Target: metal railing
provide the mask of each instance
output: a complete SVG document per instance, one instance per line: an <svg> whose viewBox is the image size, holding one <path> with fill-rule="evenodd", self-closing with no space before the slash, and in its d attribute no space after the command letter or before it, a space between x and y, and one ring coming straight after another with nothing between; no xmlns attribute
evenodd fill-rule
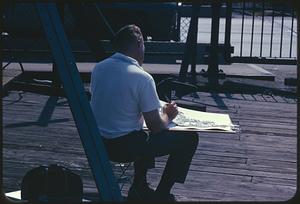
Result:
<svg viewBox="0 0 300 204"><path fill-rule="evenodd" d="M285 5L275 5L268 1L256 2L250 2L244 1L240 3L222 3L221 12L219 34L219 43L225 43L226 33L229 32L230 43L234 48L234 53L229 55L231 62L273 63L287 63L296 64L297 58L297 20L295 12L293 8L290 8ZM211 15L199 16L198 23L198 43L210 43L211 31ZM179 16L180 20L180 33L179 38L181 42L185 42L190 18L186 15ZM226 16L229 15L225 12L226 8L230 10L231 26L230 30L226 29ZM211 9L205 5L206 11ZM179 14L184 12L180 11Z"/></svg>

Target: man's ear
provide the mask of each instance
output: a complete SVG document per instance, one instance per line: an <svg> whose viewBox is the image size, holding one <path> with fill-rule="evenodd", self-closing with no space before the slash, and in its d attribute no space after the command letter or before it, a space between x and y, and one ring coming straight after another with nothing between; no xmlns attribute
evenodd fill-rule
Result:
<svg viewBox="0 0 300 204"><path fill-rule="evenodd" d="M142 40L138 39L140 40L137 40L137 43L138 47L141 47L143 43Z"/></svg>

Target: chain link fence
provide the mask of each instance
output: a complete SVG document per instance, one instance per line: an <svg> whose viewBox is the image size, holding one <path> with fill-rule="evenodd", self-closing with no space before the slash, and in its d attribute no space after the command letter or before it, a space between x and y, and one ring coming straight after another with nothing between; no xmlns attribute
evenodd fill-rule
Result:
<svg viewBox="0 0 300 204"><path fill-rule="evenodd" d="M187 37L188 31L191 19L190 17L181 17L180 20L180 42L184 42L185 44Z"/></svg>

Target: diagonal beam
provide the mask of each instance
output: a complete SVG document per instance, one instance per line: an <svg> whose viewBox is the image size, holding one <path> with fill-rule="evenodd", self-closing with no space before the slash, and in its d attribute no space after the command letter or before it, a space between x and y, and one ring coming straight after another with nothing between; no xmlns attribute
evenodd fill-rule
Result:
<svg viewBox="0 0 300 204"><path fill-rule="evenodd" d="M91 109L87 98L84 89L69 43L67 39L56 7L54 3L36 3L36 7L43 27L55 62L58 68L57 70L63 85L79 134L86 154L95 180L99 193L99 195L102 201L121 201L122 199L121 193L119 187L113 174L105 148L98 131L94 116Z"/></svg>

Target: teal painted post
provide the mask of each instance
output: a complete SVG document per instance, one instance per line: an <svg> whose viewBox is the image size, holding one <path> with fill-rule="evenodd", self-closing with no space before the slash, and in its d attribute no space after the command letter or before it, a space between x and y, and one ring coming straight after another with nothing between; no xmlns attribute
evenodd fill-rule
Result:
<svg viewBox="0 0 300 204"><path fill-rule="evenodd" d="M103 143L98 131L95 119L85 93L83 85L68 41L65 34L59 15L58 11L54 3L37 3L36 7L50 47L53 57L58 69L57 70L63 85L64 90L74 118L82 143L90 165L99 193L99 195L102 201L122 201L122 198L120 190L115 178Z"/></svg>

